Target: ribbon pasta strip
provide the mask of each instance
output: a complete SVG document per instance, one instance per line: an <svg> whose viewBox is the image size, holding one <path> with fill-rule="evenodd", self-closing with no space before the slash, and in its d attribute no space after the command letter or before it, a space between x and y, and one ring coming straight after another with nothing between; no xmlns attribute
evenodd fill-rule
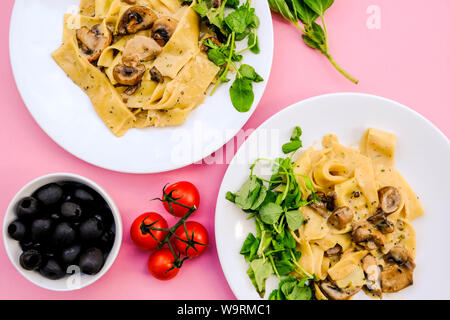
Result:
<svg viewBox="0 0 450 320"><path fill-rule="evenodd" d="M67 74L90 98L96 112L113 134L119 137L125 134L130 128L160 127L180 125L184 123L189 113L205 101L207 88L216 80L219 68L207 58L206 54L200 50L200 18L189 6L182 6L178 0L137 0L133 3L123 0L81 0L79 14L64 16L63 44L52 55L55 61ZM134 62L133 67L137 66L145 71L136 84L120 81L115 74L117 69L125 64L131 48L141 51L142 47L130 45L141 41L153 41L151 24L135 32L121 32L122 21L133 10L140 7L149 8L156 19L167 19L176 23L175 29L166 43L157 42L161 46L156 55ZM81 27L106 37L105 34L111 33L111 42L94 58L88 56L77 34ZM156 72L160 76L155 78L152 72ZM138 51L135 56L140 58Z"/></svg>
<svg viewBox="0 0 450 320"><path fill-rule="evenodd" d="M298 231L292 233L297 242L298 250L303 252L299 262L308 273L315 274L319 282L315 283L316 299L348 299L362 288L370 295L381 298L383 292L396 292L412 283L412 273L416 247L414 230L410 222L422 215L424 211L416 195L403 177L395 168L394 156L396 144L396 138L393 134L375 129L368 129L362 137L359 150L341 145L335 135L331 134L324 136L322 142L323 149L317 150L313 147L306 150L296 162L294 172L300 176L308 176L322 201L301 208L305 223ZM383 197L386 191L398 192L396 207L392 208L393 212L385 209L386 201ZM306 201L311 192L306 188L304 178L298 179ZM352 214L341 226L336 224L338 214ZM334 209L324 209L324 201L332 201ZM374 235L362 234L365 227ZM401 253L405 261L399 262ZM399 269L406 272L396 274ZM380 221L388 225L381 225ZM367 236L361 241L363 235Z"/></svg>

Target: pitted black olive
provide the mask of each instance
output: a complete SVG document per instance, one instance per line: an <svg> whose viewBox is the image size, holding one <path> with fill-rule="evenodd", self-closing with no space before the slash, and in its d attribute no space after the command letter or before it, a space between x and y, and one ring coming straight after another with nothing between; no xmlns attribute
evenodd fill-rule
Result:
<svg viewBox="0 0 450 320"><path fill-rule="evenodd" d="M61 278L65 276L66 272L65 272L60 264L54 259L49 259L39 270L40 273L45 277L52 280L56 280Z"/></svg>
<svg viewBox="0 0 450 320"><path fill-rule="evenodd" d="M79 228L80 236L82 241L87 242L94 241L92 240L97 240L102 234L104 230L104 228L102 222L94 218L90 218L82 223L81 224Z"/></svg>
<svg viewBox="0 0 450 320"><path fill-rule="evenodd" d="M40 252L36 250L32 249L31 250L25 251L22 253L19 259L20 265L26 270L35 270L40 267L40 266L42 262L42 257Z"/></svg>
<svg viewBox="0 0 450 320"><path fill-rule="evenodd" d="M74 243L74 242L76 238L76 233L74 229L67 223L65 222L61 222L63 223L58 224L55 229L53 233L53 244L58 247L63 248L67 247Z"/></svg>
<svg viewBox="0 0 450 320"><path fill-rule="evenodd" d="M21 221L17 220L16 220L12 222L11 222L8 227L8 233L11 238L19 241L25 238L26 234L26 227Z"/></svg>
<svg viewBox="0 0 450 320"><path fill-rule="evenodd" d="M80 218L82 214L82 210L80 206L77 204L73 202L64 202L61 206L61 213L63 217L71 221L74 221Z"/></svg>
<svg viewBox="0 0 450 320"><path fill-rule="evenodd" d="M63 262L69 265L72 264L77 260L79 255L81 251L81 246L79 245L74 245L70 247L63 250L61 256Z"/></svg>
<svg viewBox="0 0 450 320"><path fill-rule="evenodd" d="M109 230L104 232L98 241L97 246L105 253L109 252L113 246L115 238L115 235L113 231Z"/></svg>
<svg viewBox="0 0 450 320"><path fill-rule="evenodd" d="M63 191L62 187L55 183L50 183L40 188L34 193L35 197L45 205L48 206L53 205L57 203L62 200L63 196Z"/></svg>
<svg viewBox="0 0 450 320"><path fill-rule="evenodd" d="M79 265L83 273L91 275L97 274L101 269L104 263L104 258L103 254L100 249L96 248L90 248L85 251L80 257L80 263Z"/></svg>
<svg viewBox="0 0 450 320"><path fill-rule="evenodd" d="M95 198L94 197L91 193L81 188L79 188L74 191L74 199L75 199L83 203L89 203L93 202Z"/></svg>
<svg viewBox="0 0 450 320"><path fill-rule="evenodd" d="M19 218L20 219L27 220L31 220L37 218L39 215L41 207L41 205L37 199L33 197L25 197L18 202L16 209L16 213Z"/></svg>
<svg viewBox="0 0 450 320"><path fill-rule="evenodd" d="M48 239L51 234L52 224L52 220L47 218L40 218L42 219L37 219L32 222L31 227L31 238L33 242L45 241Z"/></svg>

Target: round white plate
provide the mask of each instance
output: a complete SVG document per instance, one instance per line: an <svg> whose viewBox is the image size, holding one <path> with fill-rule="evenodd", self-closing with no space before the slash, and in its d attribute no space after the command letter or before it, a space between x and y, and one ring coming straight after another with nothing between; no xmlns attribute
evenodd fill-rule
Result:
<svg viewBox="0 0 450 320"><path fill-rule="evenodd" d="M206 99L205 103L192 112L185 123L180 127L162 128L132 129L123 137L117 138L109 131L95 112L89 99L80 88L73 83L52 59L51 53L61 45L64 13L73 13L81 0L16 0L11 20L10 35L10 53L13 72L18 88L29 111L40 126L56 143L75 156L92 164L111 170L132 173L151 173L167 171L185 166L200 160L220 148L240 130L252 114L261 98L270 72L273 54L273 27L269 8L266 1L252 1L261 22L259 30L261 53L257 55L246 53L243 61L253 66L266 81L254 85L255 99L252 109L246 113L239 113L232 106L229 95L229 83L221 86L213 96Z"/></svg>
<svg viewBox="0 0 450 320"><path fill-rule="evenodd" d="M450 278L446 276L450 262L448 251L450 242L448 235L450 220L447 203L450 177L450 144L447 138L427 120L412 110L393 101L383 98L364 94L342 93L321 96L305 100L281 111L263 123L246 141L237 152L225 175L219 192L216 210L215 227L217 248L222 268L232 290L238 299L260 299L246 273L248 265L239 252L248 233L255 231L254 222L246 219L246 214L225 198L226 191L236 192L249 177L249 166L257 158L273 158L283 155L281 151L282 144L288 141L294 127L300 125L303 131L302 139L304 147L308 147L315 143L320 146L322 136L328 133L335 133L343 144L357 147L361 137L367 128L372 127L391 132L397 135L396 166L410 184L419 197L425 209L425 214L412 222L416 232L417 244L416 269L414 273L414 285L394 294L385 294L383 299L450 299ZM266 299L278 282L274 276L266 284ZM360 292L355 299L365 299L366 295Z"/></svg>

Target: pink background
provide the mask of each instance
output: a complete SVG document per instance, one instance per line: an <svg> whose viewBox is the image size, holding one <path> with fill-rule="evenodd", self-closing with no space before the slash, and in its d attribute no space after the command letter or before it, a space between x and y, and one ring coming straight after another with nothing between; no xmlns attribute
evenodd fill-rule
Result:
<svg viewBox="0 0 450 320"><path fill-rule="evenodd" d="M0 248L0 299L234 299L233 295L221 270L215 246L214 231L214 208L219 187L227 165L194 165L168 173L148 175L134 175L117 173L98 168L79 160L56 145L38 126L28 112L16 88L9 61L9 22L14 0L2 0L0 15L0 72L2 79L0 94L3 105L0 147L2 154L0 169L0 212L5 212L9 201L24 184L38 176L54 172L71 172L85 176L99 183L113 197L121 212L125 229L123 245L117 260L105 276L91 286L75 292L57 293L42 289L30 283L15 270L7 257L4 247ZM449 138L450 134L449 118L450 114L450 30L448 26L449 0L433 0L431 5L424 5L423 0L338 0L327 13L326 17L330 40L330 49L336 60L353 75L361 80L357 86L350 83L334 70L326 59L303 44L296 29L274 15L275 46L273 66L267 89L256 111L243 129L255 128L276 112L300 100L325 93L351 91L375 94L395 100L412 108L430 120ZM176 279L168 282L161 282L151 277L146 270L147 254L134 249L128 234L128 229L134 217L148 210L164 211L159 203L150 203L149 199L158 195L164 183L188 179L198 186L201 194L201 206L194 219L204 224L209 230L212 245L202 257L185 265ZM370 30L366 27L367 9L371 4L381 7L381 30Z"/></svg>

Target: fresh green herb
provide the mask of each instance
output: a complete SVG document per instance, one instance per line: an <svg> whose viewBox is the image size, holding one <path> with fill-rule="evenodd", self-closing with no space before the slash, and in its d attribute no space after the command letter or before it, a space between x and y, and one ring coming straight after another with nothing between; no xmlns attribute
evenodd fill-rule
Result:
<svg viewBox="0 0 450 320"><path fill-rule="evenodd" d="M220 2L212 0L199 0L195 1L187 0L181 0L183 3L192 4L192 9L198 13L204 22L214 30L218 38L224 41L219 45L215 43L210 39L206 39L203 43L208 49L207 54L209 59L220 68L218 79L215 86L212 91L212 96L220 84L231 81L229 77L230 72L236 73L235 78L229 90L232 103L236 110L240 112L245 112L249 111L254 101L253 83L263 82L263 78L257 74L251 66L244 64L239 65L243 58L242 54L247 51L257 54L260 52L259 41L257 33L260 23L259 19L251 5L251 0L247 0L241 5L240 0L223 0ZM246 48L238 52L236 48L238 42L246 40L247 46Z"/></svg>
<svg viewBox="0 0 450 320"><path fill-rule="evenodd" d="M267 0L272 11L279 13L283 18L287 20L300 30L302 34L302 38L307 45L312 48L317 50L325 56L338 71L348 79L357 85L359 81L346 72L342 67L338 65L329 52L329 39L324 16L326 11L334 2L334 0ZM321 25L315 22L320 17ZM303 26L299 24L299 20L303 25Z"/></svg>
<svg viewBox="0 0 450 320"><path fill-rule="evenodd" d="M306 283L311 283L315 276L308 273L298 262L301 256L301 252L297 251L297 247L293 232L299 229L304 224L301 207L311 203L303 199L303 193L297 179L303 178L307 189L313 194L312 201L318 199L314 192L312 182L309 178L295 173L292 154L285 158L278 158L273 161L265 159L258 159L250 166L250 177L236 193L228 192L226 198L247 213L248 217L255 220L256 234L249 233L243 244L240 252L251 265L247 272L258 293L263 297L265 293L265 280L273 274L281 279L279 289L273 292L268 299L311 299L311 290ZM258 176L253 173L258 161L272 161L272 174L269 180ZM302 132L300 127L295 127L288 143L294 142L300 145L296 150L301 147L301 138ZM241 74L252 79L256 74L251 67L243 65ZM282 278L291 274L295 274L302 278L301 282L292 277Z"/></svg>

